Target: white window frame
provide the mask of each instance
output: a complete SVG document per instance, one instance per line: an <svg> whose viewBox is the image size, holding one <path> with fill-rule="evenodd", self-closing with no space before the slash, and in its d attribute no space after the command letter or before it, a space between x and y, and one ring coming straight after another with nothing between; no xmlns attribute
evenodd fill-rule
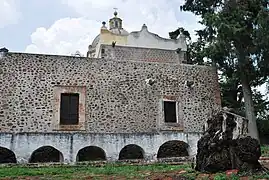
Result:
<svg viewBox="0 0 269 180"><path fill-rule="evenodd" d="M163 115L163 122L166 124L174 124L179 123L179 119L178 104L179 102L175 100L167 99L163 99L162 102L162 107L163 111L162 109ZM176 104L176 122L165 122L165 115L164 102L175 102Z"/></svg>

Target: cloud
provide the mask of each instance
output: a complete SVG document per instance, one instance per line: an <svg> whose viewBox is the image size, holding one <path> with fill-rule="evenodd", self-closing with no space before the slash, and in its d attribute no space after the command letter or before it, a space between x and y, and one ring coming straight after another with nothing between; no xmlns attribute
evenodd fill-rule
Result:
<svg viewBox="0 0 269 180"><path fill-rule="evenodd" d="M37 28L35 32L31 36L32 44L26 47L26 52L50 53L63 54L70 54L77 50L85 54L88 46L91 43L95 36L99 34L102 20L108 22L109 19L113 17L114 7L118 7L118 16L123 19L123 26L128 32L140 30L144 22L148 27L149 31L168 38L168 32L175 30L178 27L183 27L190 31L191 34L194 38L194 29L199 29L201 26L197 24L198 19L192 13L179 12L179 6L183 4L184 0L146 0L148 1L140 0L61 0L62 4L70 8L70 10L76 12L80 18L67 18L56 21L52 26L47 29L43 28Z"/></svg>
<svg viewBox="0 0 269 180"><path fill-rule="evenodd" d="M176 29L177 27L182 26L189 30L194 36L194 29L199 29L201 26L197 23L199 19L191 13L180 12L179 7L186 1L182 0L146 0L148 1L140 0L82 0L78 1L72 0L62 0L62 3L66 5L75 11L79 15L93 19L93 16L98 22L107 21L113 14L113 8L118 7L119 16L124 20L124 24L125 28L129 31L139 30L144 23L148 26L149 30L155 32L164 37L168 37L168 32Z"/></svg>
<svg viewBox="0 0 269 180"><path fill-rule="evenodd" d="M64 19L57 20L52 26L47 29L43 27L37 28L35 32L31 34L31 39L32 43L26 47L26 52L35 53L60 54L58 55L70 55L74 53L78 50L85 55L88 47L89 43L95 37L97 32L99 32L100 25L98 22L90 20L83 18L62 18Z"/></svg>
<svg viewBox="0 0 269 180"><path fill-rule="evenodd" d="M19 8L19 1L17 0L0 0L0 28L3 28L7 26L8 25L17 23L19 19L21 14L20 15Z"/></svg>

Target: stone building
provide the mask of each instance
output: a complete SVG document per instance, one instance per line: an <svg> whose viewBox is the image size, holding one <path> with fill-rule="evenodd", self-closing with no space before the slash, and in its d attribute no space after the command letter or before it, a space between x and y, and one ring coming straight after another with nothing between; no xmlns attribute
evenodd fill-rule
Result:
<svg viewBox="0 0 269 180"><path fill-rule="evenodd" d="M71 162L90 160L149 159L177 156L195 155L197 142L201 135L205 121L211 116L212 112L220 108L220 95L216 71L213 67L185 64L184 59L186 48L186 40L182 35L176 40L162 38L155 34L149 32L145 24L140 31L128 33L123 27L123 21L116 16L109 21L110 29L106 28L104 22L98 35L90 46L86 57L63 56L39 54L15 53L9 52L0 58L0 163L11 162L25 163L30 162Z"/></svg>

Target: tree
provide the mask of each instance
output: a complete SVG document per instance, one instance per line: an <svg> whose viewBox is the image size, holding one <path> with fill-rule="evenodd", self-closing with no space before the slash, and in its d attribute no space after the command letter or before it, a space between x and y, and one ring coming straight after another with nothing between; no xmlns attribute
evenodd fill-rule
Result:
<svg viewBox="0 0 269 180"><path fill-rule="evenodd" d="M183 35L186 37L187 43L187 53L186 51L187 59L187 63L192 64L200 64L198 65L204 64L203 57L204 57L202 54L202 49L204 45L202 41L200 41L192 42L191 39L190 33L185 29L183 27L179 27L174 31L169 32L169 35L170 39L177 39L179 35Z"/></svg>
<svg viewBox="0 0 269 180"><path fill-rule="evenodd" d="M240 77L236 74L235 69L225 71L230 73L230 74L229 78L224 71L221 76L223 77L220 83L221 92L222 104L223 107L227 107L233 109L234 112L240 115L245 116L245 111L243 99L243 94L242 87L240 83ZM269 120L267 116L269 109L269 101L260 92L254 89L252 90L253 94L254 112L257 119L259 121Z"/></svg>
<svg viewBox="0 0 269 180"><path fill-rule="evenodd" d="M249 121L249 134L254 138L258 139L258 136L254 106L253 95L251 88L263 83L268 75L269 63L269 14L267 8L269 4L268 0L186 0L181 9L185 11L190 11L197 15L201 16L202 20L200 23L204 25L205 29L197 31L201 41L203 41L205 46L203 50L205 57L212 61L220 69L231 64L236 68L236 73L238 73L240 82L242 89L246 115L246 117Z"/></svg>

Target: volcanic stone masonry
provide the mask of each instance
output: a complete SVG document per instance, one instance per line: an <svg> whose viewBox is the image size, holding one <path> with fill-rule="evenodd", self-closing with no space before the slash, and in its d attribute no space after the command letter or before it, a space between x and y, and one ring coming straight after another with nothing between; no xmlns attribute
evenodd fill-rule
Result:
<svg viewBox="0 0 269 180"><path fill-rule="evenodd" d="M125 60L132 61L152 62L169 63L182 63L185 57L184 56L185 52L180 52L180 50L177 54L174 50L172 50L154 49L137 47L133 47L131 48L127 46L118 46L113 47L109 45L101 45L100 50L101 48L101 57L108 59L113 59L119 61L127 61Z"/></svg>
<svg viewBox="0 0 269 180"><path fill-rule="evenodd" d="M161 129L172 129L176 127L165 126L163 119L161 101L164 99L169 99L176 100L179 104L178 109L180 113L180 119L179 120L180 128L184 127L184 132L202 132L202 127L207 119L210 115L213 109L218 108L220 102L219 91L215 70L211 67L207 66L198 66L182 64L178 64L117 61L102 59L94 59L58 56L11 53L4 58L0 60L1 69L0 74L1 83L0 88L1 93L0 104L1 110L0 112L1 132L52 132L57 126L57 118L55 114L57 113L57 93L65 89L81 93L83 99L81 103L85 124L77 127L92 133L117 133L146 132L154 132ZM146 79L151 79L156 82L151 85L146 83ZM193 81L193 87L186 86L186 81Z"/></svg>

